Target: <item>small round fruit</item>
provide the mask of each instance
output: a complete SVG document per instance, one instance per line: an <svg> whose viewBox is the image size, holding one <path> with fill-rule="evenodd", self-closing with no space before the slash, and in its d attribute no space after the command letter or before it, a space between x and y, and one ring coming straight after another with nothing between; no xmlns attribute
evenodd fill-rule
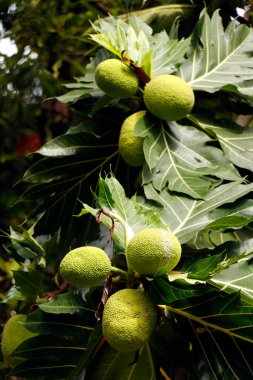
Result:
<svg viewBox="0 0 253 380"><path fill-rule="evenodd" d="M145 115L146 111L140 111L133 114L126 118L122 125L119 138L119 150L120 154L126 163L130 166L136 167L140 166L144 163L143 142L143 138L138 136L134 136L134 129L135 125L138 121L140 119Z"/></svg>
<svg viewBox="0 0 253 380"><path fill-rule="evenodd" d="M194 97L194 93L191 87L187 82L180 78L176 76L172 75L161 75L154 78L145 86L144 93L144 101L147 108L153 115L163 120L170 121L175 121L183 118L190 113L194 105L195 98Z"/></svg>
<svg viewBox="0 0 253 380"><path fill-rule="evenodd" d="M101 90L113 98L127 98L133 96L137 92L139 84L138 79L134 71L125 63L118 59L108 59L98 64L95 71L95 79L96 83Z"/></svg>
<svg viewBox="0 0 253 380"><path fill-rule="evenodd" d="M105 280L111 270L111 264L110 260L106 254L102 249L96 247L88 246L77 248L69 252L63 259L60 264L60 273L63 279L75 286L80 287L91 287L101 285Z"/></svg>
<svg viewBox="0 0 253 380"><path fill-rule="evenodd" d="M132 238L128 244L126 251L127 262L132 269L142 275L148 275L152 276L155 272L162 268L166 268L167 272L170 272L178 263L181 257L181 246L176 236L167 230L159 228L148 228L139 232Z"/></svg>
<svg viewBox="0 0 253 380"><path fill-rule="evenodd" d="M20 322L24 321L27 315L22 314L18 314L11 317L7 322L3 330L2 337L2 350L3 356L5 360L9 365L13 365L17 364L18 360L16 356L11 358L10 356L18 346L26 340L37 335L36 333L31 332L24 327Z"/></svg>
<svg viewBox="0 0 253 380"><path fill-rule="evenodd" d="M142 291L134 289L123 289L113 294L106 302L103 314L102 323L102 328L104 337L112 347L121 352L131 352L139 350L149 339L152 332L155 326L157 318L156 310L154 305L148 297Z"/></svg>

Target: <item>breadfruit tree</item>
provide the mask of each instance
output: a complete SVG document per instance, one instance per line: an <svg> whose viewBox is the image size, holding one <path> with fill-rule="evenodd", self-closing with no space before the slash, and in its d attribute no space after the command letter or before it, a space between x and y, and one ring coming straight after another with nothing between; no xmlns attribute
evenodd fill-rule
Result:
<svg viewBox="0 0 253 380"><path fill-rule="evenodd" d="M72 83L66 84L66 94L57 97L58 101L71 105L75 122L65 133L49 141L35 153L36 161L26 172L23 179L27 186L22 198L33 206L22 231L11 230L6 248L12 267L13 285L5 300L8 307L25 317L20 323L31 335L5 355L8 323L4 326L2 348L3 352L2 369L8 376L37 379L140 380L169 379L251 379L253 375L252 359L253 349L253 239L252 235L253 207L252 192L253 144L253 32L246 18L225 18L223 12L191 3L183 5L163 6L161 11L169 13L165 29L144 20L145 13L98 19L85 34L94 45L84 76L74 78ZM180 23L180 18L170 13L174 8L191 13L197 20L191 31Z"/></svg>

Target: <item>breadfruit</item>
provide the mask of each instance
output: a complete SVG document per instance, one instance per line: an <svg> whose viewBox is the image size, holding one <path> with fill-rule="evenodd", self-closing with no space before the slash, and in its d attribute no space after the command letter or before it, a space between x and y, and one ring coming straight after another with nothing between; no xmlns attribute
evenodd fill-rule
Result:
<svg viewBox="0 0 253 380"><path fill-rule="evenodd" d="M108 59L98 64L95 71L95 79L96 83L101 90L113 98L127 98L133 96L137 92L139 84L138 79L134 71L128 65L121 61L117 59Z"/></svg>
<svg viewBox="0 0 253 380"><path fill-rule="evenodd" d="M140 166L144 163L143 142L143 138L138 136L134 136L134 127L138 120L144 116L146 111L140 111L133 114L126 118L122 125L120 133L119 142L119 150L120 154L126 163L130 166L136 167Z"/></svg>
<svg viewBox="0 0 253 380"><path fill-rule="evenodd" d="M145 86L144 93L144 102L148 110L155 116L163 120L170 121L175 121L184 118L192 109L194 105L194 93L192 89L189 84L180 78L176 76L172 75L161 75L154 78Z"/></svg>
<svg viewBox="0 0 253 380"><path fill-rule="evenodd" d="M80 287L91 287L101 285L105 280L109 273L111 269L111 264L110 260L106 254L102 249L95 247L89 246L85 246L74 249L67 254L63 259L60 264L60 268L59 268L62 278L71 284Z"/></svg>
<svg viewBox="0 0 253 380"><path fill-rule="evenodd" d="M142 291L134 289L123 289L113 294L106 302L103 314L102 323L102 328L104 337L112 347L122 352L126 352L137 351L147 342L155 326L157 318L156 310L154 305L148 297Z"/></svg>
<svg viewBox="0 0 253 380"><path fill-rule="evenodd" d="M37 335L36 333L31 332L24 327L19 321L24 321L27 315L22 314L18 314L11 317L7 322L3 330L2 337L2 350L3 356L5 360L9 365L13 365L17 364L17 357L10 357L10 356L18 346L26 340Z"/></svg>
<svg viewBox="0 0 253 380"><path fill-rule="evenodd" d="M162 268L166 268L167 272L170 272L179 262L181 255L181 245L175 235L165 229L157 228L146 228L135 235L130 241L126 249L126 256L128 264L132 269L142 275L148 275L152 276L155 272Z"/></svg>

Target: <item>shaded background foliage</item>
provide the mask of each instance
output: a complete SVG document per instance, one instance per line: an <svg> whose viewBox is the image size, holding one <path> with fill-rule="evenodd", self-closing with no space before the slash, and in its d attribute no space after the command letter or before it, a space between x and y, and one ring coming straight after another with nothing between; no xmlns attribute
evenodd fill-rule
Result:
<svg viewBox="0 0 253 380"><path fill-rule="evenodd" d="M8 231L9 224L19 232L19 225L29 215L28 221L24 224L26 228L30 227L41 211L35 195L26 203L18 202L22 191L28 191L26 184L20 181L26 169L38 160L38 155L25 155L38 149L44 143L64 134L70 126L82 120L84 112L82 99L78 101L70 108L68 104L63 104L54 99L44 100L65 93L66 89L62 85L73 81L73 77L85 75L85 67L95 50L94 44L86 34L90 28L90 20L95 21L98 17L106 17L109 13L113 15L137 14L157 32L162 28L169 30L176 17L180 17L179 36L189 36L204 6L204 1L109 1L65 1L59 2L51 1L8 1L2 0L0 14L2 22L2 36L9 38L17 44L17 53L11 56L0 55L0 102L1 148L1 229ZM28 269L29 273L19 272L18 268L13 268L7 259L9 255L21 262L20 256L30 258L31 253L20 241L21 235L13 235L12 245L8 247L8 255L1 246L1 256L4 260L0 262L1 278L1 296L2 299L12 284L10 270L17 269L14 273L15 283L19 285L36 276L38 280L38 288L22 290L27 302L23 305L21 295L15 295L10 303L0 305L2 323L12 308L26 312L29 305L35 301L38 294L42 297L45 292L50 292L54 286L53 278L60 259L73 243L73 231L78 231L80 236L79 242L87 241L87 227L77 219L71 231L61 230L61 236L67 238L58 240L58 236L42 236L40 242L47 252L47 271L44 275L38 265ZM217 114L235 120L240 115L241 125L248 124L248 115L251 109L247 104L238 101L236 95L228 100L222 93L205 95L204 99L199 92L197 98L198 104L202 103L203 109L208 109L210 104L216 108ZM224 26L237 14L236 7L249 6L249 1L233 1L211 0L205 2L210 15L220 8ZM136 185L132 183L133 176L138 178L138 172L134 169L121 172L119 164L116 160L113 168L117 168L118 179L123 183L127 195L132 193ZM37 224L37 235L57 232L58 224L55 230L52 221L43 219L41 224ZM103 135L103 123L106 123L106 113L100 110L94 126L96 133ZM250 25L252 21L250 7L244 19L239 17L239 22ZM115 118L119 126L124 117L126 109L114 109L119 114ZM82 194L73 191L69 198L69 207L78 198L82 199ZM86 190L90 186L95 190L94 184L97 180L96 173L87 184ZM109 125L108 129L113 139L115 125ZM88 241L97 238L96 234L89 234ZM35 249L34 242L31 241L31 251ZM111 164L103 169L111 170ZM55 216L60 212L56 207ZM38 318L46 317L43 313ZM41 253L37 246L38 256ZM198 356L199 351L192 354ZM185 344L182 351L187 349Z"/></svg>

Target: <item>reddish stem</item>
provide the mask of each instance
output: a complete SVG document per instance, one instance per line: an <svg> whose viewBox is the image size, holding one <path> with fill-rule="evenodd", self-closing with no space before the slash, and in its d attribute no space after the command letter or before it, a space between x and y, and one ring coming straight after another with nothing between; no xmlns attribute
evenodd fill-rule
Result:
<svg viewBox="0 0 253 380"><path fill-rule="evenodd" d="M115 227L115 222L113 218L110 213L104 210L105 209L100 209L96 214L96 221L99 223L101 223L100 217L101 215L102 214L110 218L112 223L112 225L110 229L110 236L108 240L107 239L107 243L108 241L109 243L112 238Z"/></svg>

